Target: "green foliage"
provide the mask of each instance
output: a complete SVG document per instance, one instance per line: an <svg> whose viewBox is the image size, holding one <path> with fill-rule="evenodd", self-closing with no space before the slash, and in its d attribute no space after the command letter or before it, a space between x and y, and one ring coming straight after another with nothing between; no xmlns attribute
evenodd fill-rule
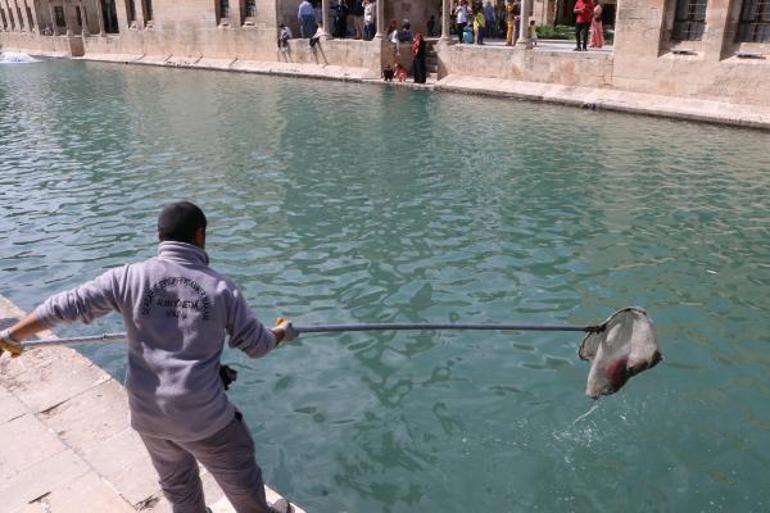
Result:
<svg viewBox="0 0 770 513"><path fill-rule="evenodd" d="M539 39L564 40L575 40L575 30L574 26L562 25L553 26L549 25L544 25L536 27L537 34ZM614 39L614 30L610 27L609 31L605 25L604 35L605 35L605 43L612 43Z"/></svg>
<svg viewBox="0 0 770 513"><path fill-rule="evenodd" d="M568 40L575 40L574 27L563 25L552 26L550 25L543 25L537 27L536 31L539 39Z"/></svg>

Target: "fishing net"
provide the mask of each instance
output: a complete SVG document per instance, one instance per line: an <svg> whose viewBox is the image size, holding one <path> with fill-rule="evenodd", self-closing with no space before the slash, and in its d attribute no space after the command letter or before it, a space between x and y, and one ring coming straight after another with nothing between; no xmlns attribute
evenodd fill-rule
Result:
<svg viewBox="0 0 770 513"><path fill-rule="evenodd" d="M629 307L615 313L600 325L600 329L585 336L579 350L579 358L590 361L591 365L587 381L586 394L594 399L602 395L609 395L618 391L630 378L643 371L653 367L662 360L653 322L641 308Z"/></svg>

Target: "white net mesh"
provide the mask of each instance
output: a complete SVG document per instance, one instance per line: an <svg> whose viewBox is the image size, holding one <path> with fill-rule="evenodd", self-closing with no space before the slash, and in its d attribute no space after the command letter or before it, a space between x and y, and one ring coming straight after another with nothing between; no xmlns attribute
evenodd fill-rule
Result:
<svg viewBox="0 0 770 513"><path fill-rule="evenodd" d="M587 381L586 394L592 398L615 393L633 376L656 365L662 358L653 323L644 310L632 306L614 313L601 325L605 328L600 332L587 334L583 340L579 352L580 358L592 362Z"/></svg>

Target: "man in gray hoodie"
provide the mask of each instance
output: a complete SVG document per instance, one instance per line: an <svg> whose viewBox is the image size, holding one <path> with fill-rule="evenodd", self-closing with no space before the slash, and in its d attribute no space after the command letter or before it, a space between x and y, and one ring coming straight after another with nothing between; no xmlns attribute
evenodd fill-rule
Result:
<svg viewBox="0 0 770 513"><path fill-rule="evenodd" d="M148 260L113 269L75 289L52 296L25 318L0 334L0 355L4 349L17 357L23 349L22 340L60 323L88 322L115 310L123 316L128 336L128 366L126 382L132 426L140 435L160 476L160 483L175 513L206 513L206 509L196 459L209 469L238 513L267 513L291 511L291 506L284 500L270 506L266 501L261 471L255 460L253 441L240 413L228 399L220 374L220 359L227 334L229 347L238 348L253 358L262 357L282 343L293 340L298 335L289 322L283 321L270 330L253 315L237 285L210 268L205 246L207 221L201 209L188 201L165 206L158 219L159 255Z"/></svg>

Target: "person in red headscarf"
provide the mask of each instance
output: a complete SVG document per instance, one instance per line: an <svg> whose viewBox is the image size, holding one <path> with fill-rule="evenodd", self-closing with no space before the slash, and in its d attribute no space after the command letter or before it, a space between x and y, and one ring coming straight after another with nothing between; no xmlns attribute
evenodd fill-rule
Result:
<svg viewBox="0 0 770 513"><path fill-rule="evenodd" d="M427 78L426 59L426 43L421 32L417 32L412 43L413 63L413 74L415 83L425 83Z"/></svg>

